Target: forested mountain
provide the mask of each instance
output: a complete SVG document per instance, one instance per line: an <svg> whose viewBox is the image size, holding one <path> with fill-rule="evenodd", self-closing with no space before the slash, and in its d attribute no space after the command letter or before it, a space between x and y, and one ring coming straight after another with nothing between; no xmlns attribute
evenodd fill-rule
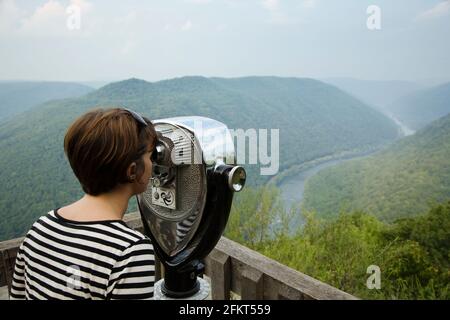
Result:
<svg viewBox="0 0 450 320"><path fill-rule="evenodd" d="M389 105L403 97L411 94L423 89L423 87L417 83L406 81L387 81L365 80L349 78L329 78L322 81L334 85L344 91L349 93L354 96L384 112L389 112Z"/></svg>
<svg viewBox="0 0 450 320"><path fill-rule="evenodd" d="M384 144L397 138L397 127L383 115L334 87L311 79L264 77L253 77L233 79L194 77L184 77L154 83L133 79L110 84L82 97L49 102L20 115L0 126L0 148L2 152L0 159L0 192L2 196L0 201L0 240L20 236L37 217L58 206L63 206L81 196L81 190L65 158L63 150L63 139L67 128L74 119L86 111L98 106L127 106L153 119L176 116L195 115L210 117L226 123L230 128L280 128L280 171L294 164L340 151ZM248 184L259 184L265 182L268 177L259 175L258 166L246 166L248 173Z"/></svg>
<svg viewBox="0 0 450 320"><path fill-rule="evenodd" d="M399 120L409 127L415 130L422 128L433 121L450 113L450 83L446 83L432 88L420 91L404 97L396 101L391 105L387 107Z"/></svg>
<svg viewBox="0 0 450 320"><path fill-rule="evenodd" d="M16 115L42 103L47 101L72 97L78 97L93 91L93 88L82 84L66 82L44 82L14 81L0 81L0 123Z"/></svg>
<svg viewBox="0 0 450 320"><path fill-rule="evenodd" d="M336 208L336 219L322 219L310 212L294 210L287 212L283 209L280 191L272 185L259 188L246 188L234 200L225 236L284 264L363 299L450 299L450 278L448 274L450 266L449 252L450 238L450 200L446 201L420 213L418 216L387 223L363 211L340 211ZM375 291L367 287L368 266L378 266L381 271L381 287ZM294 216L303 216L304 226L291 235L289 231ZM271 221L280 221L275 229Z"/></svg>
<svg viewBox="0 0 450 320"><path fill-rule="evenodd" d="M398 141L382 152L366 159L349 161L338 166L325 169L309 179L306 184L304 198L304 208L311 210L316 210L320 216L336 216L340 208L351 209L360 209L372 214L386 221L392 221L398 218L413 216L426 211L434 204L444 202L450 198L450 115L433 122L413 135Z"/></svg>

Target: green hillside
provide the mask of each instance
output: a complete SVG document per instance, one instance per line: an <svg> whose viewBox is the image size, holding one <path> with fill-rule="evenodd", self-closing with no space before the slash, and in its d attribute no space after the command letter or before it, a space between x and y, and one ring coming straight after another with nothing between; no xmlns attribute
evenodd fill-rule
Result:
<svg viewBox="0 0 450 320"><path fill-rule="evenodd" d="M432 204L443 202L450 198L450 115L436 121L413 135L396 142L383 152L365 159L350 161L335 167L327 168L309 179L306 184L303 204L306 209L315 210L322 216L335 216L341 208L350 209L360 209L372 214L386 221L392 221L398 218L413 216L429 209Z"/></svg>
<svg viewBox="0 0 450 320"><path fill-rule="evenodd" d="M0 166L2 170L0 174L0 217L2 222L0 226L0 240L22 235L35 219L53 208L76 200L81 194L81 189L71 171L63 152L63 138L68 125L78 116L95 106L126 106L155 119L166 117L189 115L207 116L224 122L231 128L280 128L280 171L294 164L341 151L383 144L396 138L397 130L394 124L387 118L336 88L315 80L305 79L266 77L254 77L235 79L226 79L195 77L186 77L152 83L135 79L110 84L82 97L50 102L17 116L12 120L0 125ZM270 177L259 175L258 166L246 166L249 184L262 184ZM129 209L136 210L134 202Z"/></svg>
<svg viewBox="0 0 450 320"><path fill-rule="evenodd" d="M47 101L81 96L94 90L91 87L77 83L63 82L32 82L22 81L20 82L0 82L0 122L5 121L16 115L42 103Z"/></svg>
<svg viewBox="0 0 450 320"><path fill-rule="evenodd" d="M283 207L279 189L267 185L260 188L245 188L234 201L225 236L284 264L362 299L386 299L390 300L407 299L439 299L446 300L450 299L450 255L450 201L448 200L423 212L418 216L387 223L362 211L337 211L335 219L321 219L310 212L299 212L297 207L287 212ZM368 266L378 266L381 271L381 279L380 288L375 290L367 288ZM294 234L289 232L293 217L301 215L305 225ZM275 229L271 221L280 221Z"/></svg>
<svg viewBox="0 0 450 320"><path fill-rule="evenodd" d="M409 127L415 130L422 128L433 121L450 113L450 83L446 83L435 87L417 92L406 96L396 101L391 105L386 108L402 122Z"/></svg>

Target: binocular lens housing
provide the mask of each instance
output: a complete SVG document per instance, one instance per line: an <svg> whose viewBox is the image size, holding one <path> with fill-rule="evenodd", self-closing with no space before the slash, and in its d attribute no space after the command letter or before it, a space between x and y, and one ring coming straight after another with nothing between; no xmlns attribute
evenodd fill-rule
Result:
<svg viewBox="0 0 450 320"><path fill-rule="evenodd" d="M234 165L228 174L228 185L231 190L235 192L240 192L243 188L245 184L246 178L246 173L244 169L240 166L235 166Z"/></svg>

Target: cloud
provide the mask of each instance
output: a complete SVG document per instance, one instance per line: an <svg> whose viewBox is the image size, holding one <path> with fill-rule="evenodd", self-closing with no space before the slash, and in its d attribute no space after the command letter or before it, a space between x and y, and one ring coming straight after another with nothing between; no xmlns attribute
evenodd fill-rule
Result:
<svg viewBox="0 0 450 320"><path fill-rule="evenodd" d="M285 14L281 8L281 4L279 0L263 0L261 3L262 7L269 12L269 18L267 22L271 24L282 25L288 25L297 24L299 20L290 18L289 16ZM313 1L315 0L303 0L303 2L306 2Z"/></svg>
<svg viewBox="0 0 450 320"><path fill-rule="evenodd" d="M203 4L207 4L211 3L211 0L185 0L185 2L189 3L202 5Z"/></svg>
<svg viewBox="0 0 450 320"><path fill-rule="evenodd" d="M187 20L181 27L181 30L184 31L188 31L192 28L192 24L191 20Z"/></svg>
<svg viewBox="0 0 450 320"><path fill-rule="evenodd" d="M24 36L57 36L71 34L67 26L67 20L69 16L67 9L72 6L76 6L80 9L81 19L85 18L87 14L91 12L93 8L92 4L86 0L72 0L68 3L63 3L57 0L49 0L43 4L34 9L31 14L24 11L18 8L14 0L0 0L0 33L7 31L11 36L15 35ZM82 23L82 29L86 30L86 25Z"/></svg>
<svg viewBox="0 0 450 320"><path fill-rule="evenodd" d="M308 8L314 8L316 6L316 2L318 1L315 0L303 0L301 4L303 7Z"/></svg>
<svg viewBox="0 0 450 320"><path fill-rule="evenodd" d="M90 13L93 9L93 4L89 2L86 0L71 0L70 3L70 5L75 5L79 7L84 14Z"/></svg>
<svg viewBox="0 0 450 320"><path fill-rule="evenodd" d="M65 7L61 5L58 1L50 0L43 5L37 8L31 16L23 20L23 22L20 28L20 32L23 33L37 35L42 34L53 35L61 33L61 29L66 29L66 14Z"/></svg>
<svg viewBox="0 0 450 320"><path fill-rule="evenodd" d="M134 40L129 40L121 47L120 52L123 55L128 55L134 51L136 51L135 50L137 46Z"/></svg>
<svg viewBox="0 0 450 320"><path fill-rule="evenodd" d="M114 19L114 22L119 24L123 26L124 25L129 25L134 23L137 21L138 15L136 11L134 10L132 10L125 15Z"/></svg>
<svg viewBox="0 0 450 320"><path fill-rule="evenodd" d="M216 27L216 31L220 31L218 32L226 30L228 27L228 25L226 24L222 24L224 23L217 25Z"/></svg>
<svg viewBox="0 0 450 320"><path fill-rule="evenodd" d="M7 34L13 30L17 28L19 20L22 15L19 8L16 5L14 0L2 0L0 3L0 33L4 33Z"/></svg>
<svg viewBox="0 0 450 320"><path fill-rule="evenodd" d="M277 0L263 0L262 5L264 8L270 11L278 11L279 9L279 1Z"/></svg>
<svg viewBox="0 0 450 320"><path fill-rule="evenodd" d="M423 12L416 17L416 20L425 20L432 19L447 15L450 11L450 0L446 0L439 3L430 9Z"/></svg>

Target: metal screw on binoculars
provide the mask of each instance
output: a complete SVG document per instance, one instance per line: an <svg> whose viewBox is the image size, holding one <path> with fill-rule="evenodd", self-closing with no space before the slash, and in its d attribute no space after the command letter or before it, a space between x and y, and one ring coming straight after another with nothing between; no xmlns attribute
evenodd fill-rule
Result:
<svg viewBox="0 0 450 320"><path fill-rule="evenodd" d="M208 284L198 276L203 274L204 268L203 260L215 246L223 233L228 219L234 192L242 191L246 178L246 171L241 167L236 165L236 156L231 135L226 125L213 119L201 117L178 117L153 121L158 136L158 140L153 156L153 173L147 191L137 196L137 200L145 231L152 240L156 253L164 266L164 278L155 285L155 299L176 298L204 299L208 294Z"/></svg>

